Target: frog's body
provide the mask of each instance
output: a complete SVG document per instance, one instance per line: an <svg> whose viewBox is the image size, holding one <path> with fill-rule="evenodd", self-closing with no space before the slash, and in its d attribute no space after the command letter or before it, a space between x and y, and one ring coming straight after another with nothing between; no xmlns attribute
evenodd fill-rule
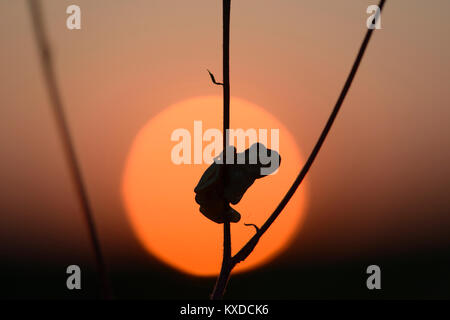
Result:
<svg viewBox="0 0 450 320"><path fill-rule="evenodd" d="M278 169L281 159L275 151L267 150L264 145L255 142L251 147L240 154L236 154L235 148L230 146L227 152L227 157L229 151L235 155L234 159L241 157L246 160L244 164L235 163L226 165L226 172L224 175L224 168L217 160L222 158L223 152L207 169L202 176L198 184L194 190L196 194L195 199L200 206L200 212L209 219L217 223L224 223L227 219L231 222L238 222L242 216L229 205L239 203L247 189L253 184L255 180L264 177L261 173L261 168L270 166L267 164L262 164L260 160L259 151L269 154L275 153L278 157L279 161L277 166L271 166L274 171L267 173L269 174ZM252 164L249 162L251 152L254 152L256 163Z"/></svg>

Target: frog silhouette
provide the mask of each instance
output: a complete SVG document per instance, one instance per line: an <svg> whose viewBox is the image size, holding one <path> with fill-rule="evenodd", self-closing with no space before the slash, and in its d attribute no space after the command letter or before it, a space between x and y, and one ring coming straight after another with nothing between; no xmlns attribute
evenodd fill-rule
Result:
<svg viewBox="0 0 450 320"><path fill-rule="evenodd" d="M240 202L244 194L248 189L256 180L271 174L277 170L281 162L281 157L276 151L266 148L262 143L255 143L248 149L241 153L236 153L236 149L232 146L227 147L226 157L228 160L231 153L234 160L232 164L227 164L224 171L223 158L223 152L219 155L203 174L200 180L194 190L196 203L200 205L200 212L207 218L219 224L229 221L235 223L241 220L241 214L231 207L230 204L234 205Z"/></svg>

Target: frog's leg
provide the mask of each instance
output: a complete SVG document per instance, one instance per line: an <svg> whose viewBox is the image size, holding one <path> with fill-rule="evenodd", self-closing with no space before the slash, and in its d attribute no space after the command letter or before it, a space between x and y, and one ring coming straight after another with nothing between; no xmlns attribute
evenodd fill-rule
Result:
<svg viewBox="0 0 450 320"><path fill-rule="evenodd" d="M230 221L231 222L236 223L240 221L241 217L240 213L234 209L230 206L228 204L228 208L226 212L224 213L229 217Z"/></svg>

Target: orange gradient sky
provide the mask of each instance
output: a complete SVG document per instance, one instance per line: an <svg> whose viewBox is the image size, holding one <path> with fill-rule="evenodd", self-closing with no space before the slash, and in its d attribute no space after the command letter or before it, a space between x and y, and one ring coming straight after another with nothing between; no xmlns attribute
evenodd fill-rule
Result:
<svg viewBox="0 0 450 320"><path fill-rule="evenodd" d="M284 258L329 259L379 250L395 252L402 249L448 242L449 216L450 162L450 63L450 44L448 40L450 1L392 0L388 2L382 17L382 30L376 31L357 76L329 137L306 179L308 183L308 209L298 234L293 238ZM122 179L131 145L142 128L166 107L194 97L220 95L220 88L211 84L206 68L210 69L221 81L221 1L148 0L77 0L82 10L82 30L70 31L65 27L66 7L74 2L63 0L44 0L44 10L62 96L107 258L127 262L142 251L122 201ZM231 19L231 94L257 105L278 119L290 132L303 157L310 152L334 104L366 30L366 7L374 1L349 0L345 1L233 0ZM52 116L33 37L29 13L25 1L3 0L0 4L0 145L2 159L0 163L0 216L1 252L13 256L17 254L54 257L65 256L75 260L91 259L86 233L71 185Z"/></svg>

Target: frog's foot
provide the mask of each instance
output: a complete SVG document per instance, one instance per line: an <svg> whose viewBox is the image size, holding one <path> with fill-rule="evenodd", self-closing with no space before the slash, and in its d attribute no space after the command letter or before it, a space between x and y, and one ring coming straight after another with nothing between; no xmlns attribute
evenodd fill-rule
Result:
<svg viewBox="0 0 450 320"><path fill-rule="evenodd" d="M229 218L230 222L236 223L240 221L241 217L240 213L233 209L234 208L229 207L227 211L226 210L226 214Z"/></svg>
<svg viewBox="0 0 450 320"><path fill-rule="evenodd" d="M203 203L200 206L200 211L204 216L213 221L219 224L226 222L224 221L229 221L235 223L240 221L241 215L235 210L228 205L222 206L216 202L210 203Z"/></svg>

